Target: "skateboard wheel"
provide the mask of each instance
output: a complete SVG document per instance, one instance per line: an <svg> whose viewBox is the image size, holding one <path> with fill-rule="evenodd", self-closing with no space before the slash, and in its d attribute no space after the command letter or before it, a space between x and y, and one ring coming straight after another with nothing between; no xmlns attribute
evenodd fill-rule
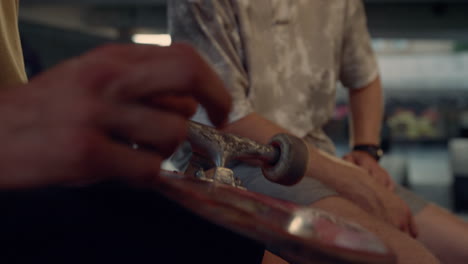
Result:
<svg viewBox="0 0 468 264"><path fill-rule="evenodd" d="M299 182L304 176L307 169L309 158L309 152L306 143L300 138L287 134L278 134L271 139L269 144L278 149L280 153L278 161L274 164L269 166L263 166L262 170L265 177L270 181L284 185L293 185Z"/></svg>

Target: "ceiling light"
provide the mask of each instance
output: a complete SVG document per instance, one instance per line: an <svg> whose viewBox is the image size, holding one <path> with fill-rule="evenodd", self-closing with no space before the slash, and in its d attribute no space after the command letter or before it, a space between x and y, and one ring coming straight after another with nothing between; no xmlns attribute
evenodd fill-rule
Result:
<svg viewBox="0 0 468 264"><path fill-rule="evenodd" d="M168 34L136 34L132 36L132 40L134 43L143 44L147 44L163 46L170 46L172 41L171 36Z"/></svg>

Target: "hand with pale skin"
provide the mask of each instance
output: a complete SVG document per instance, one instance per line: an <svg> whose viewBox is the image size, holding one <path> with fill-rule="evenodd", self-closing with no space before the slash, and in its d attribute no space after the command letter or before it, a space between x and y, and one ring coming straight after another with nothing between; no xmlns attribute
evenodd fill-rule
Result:
<svg viewBox="0 0 468 264"><path fill-rule="evenodd" d="M372 156L365 152L361 151L352 151L343 157L343 159L356 165L367 171L370 176L380 184L386 187L388 190L393 191L395 190L395 183L387 171L379 165L379 164Z"/></svg>
<svg viewBox="0 0 468 264"><path fill-rule="evenodd" d="M158 177L162 160L168 157L187 136L188 119L195 111L199 102L207 109L211 120L215 125L223 126L230 108L230 98L222 82L203 59L189 46L180 44L169 47L134 45L111 45L102 47L63 63L34 79L28 84L4 90L0 95L0 140L2 147L0 151L0 189L16 189L101 180L112 178L135 184L140 184L154 181ZM146 147L136 150L131 148L128 142L136 142Z"/></svg>
<svg viewBox="0 0 468 264"><path fill-rule="evenodd" d="M353 151L345 155L343 159L357 166L361 169L365 171L364 175L368 175L376 184L373 184L372 191L380 198L375 200L381 203L378 207L386 208L384 218L402 231L407 233L416 238L418 233L412 214L406 203L401 198L394 194L395 184L391 177L378 163L374 158L365 152L361 151ZM381 189L382 186L386 189Z"/></svg>
<svg viewBox="0 0 468 264"><path fill-rule="evenodd" d="M315 178L327 185L332 187L343 197L353 202L367 212L377 217L414 237L417 237L417 231L411 211L403 200L397 195L373 179L366 170L358 166L317 149L309 144L309 150L310 162L306 176Z"/></svg>
<svg viewBox="0 0 468 264"><path fill-rule="evenodd" d="M358 180L354 178L348 188L341 189L341 194L348 199L358 204L361 208L387 222L404 232L415 238L419 235L414 220L412 213L406 203L397 195L393 191L389 191L387 188L373 180L362 168L358 168L362 171Z"/></svg>

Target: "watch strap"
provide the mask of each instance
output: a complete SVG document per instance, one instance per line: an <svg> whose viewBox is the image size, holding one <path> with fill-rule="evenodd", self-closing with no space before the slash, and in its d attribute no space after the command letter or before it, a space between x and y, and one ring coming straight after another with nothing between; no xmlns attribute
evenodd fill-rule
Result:
<svg viewBox="0 0 468 264"><path fill-rule="evenodd" d="M359 144L361 145L355 145L352 150L355 151L360 151L368 153L371 156L378 162L383 155L383 151L379 145L363 144Z"/></svg>

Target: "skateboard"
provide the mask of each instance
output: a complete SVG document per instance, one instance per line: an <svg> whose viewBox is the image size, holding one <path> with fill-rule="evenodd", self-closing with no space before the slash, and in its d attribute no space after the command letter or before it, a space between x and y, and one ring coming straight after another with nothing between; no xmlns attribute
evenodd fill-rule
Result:
<svg viewBox="0 0 468 264"><path fill-rule="evenodd" d="M307 264L312 263L378 263L385 264L395 263L396 258L392 251L379 239L375 235L356 224L347 221L324 211L287 202L216 181L203 180L176 172L162 171L161 176L154 186L155 190L176 202L190 211L216 224L245 236L263 243L267 249L280 256L291 263Z"/></svg>

